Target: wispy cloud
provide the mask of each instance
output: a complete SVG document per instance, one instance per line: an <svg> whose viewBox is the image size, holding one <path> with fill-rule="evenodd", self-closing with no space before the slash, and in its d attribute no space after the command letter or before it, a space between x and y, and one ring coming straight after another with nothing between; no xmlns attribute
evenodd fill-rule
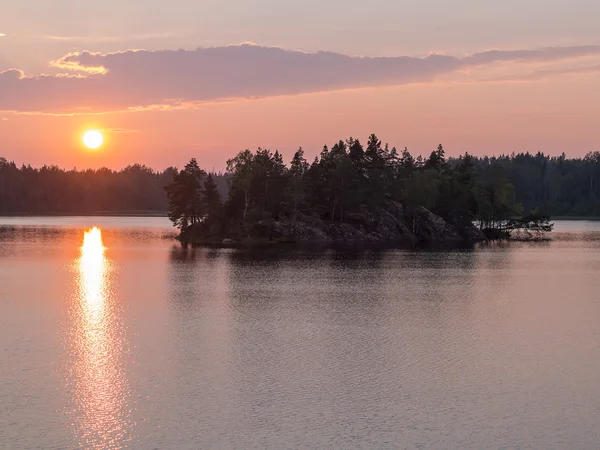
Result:
<svg viewBox="0 0 600 450"><path fill-rule="evenodd" d="M43 75L30 77L16 69L0 72L0 110L33 113L66 114L85 114L120 111L167 110L193 108L203 103L360 88L430 82L447 75L459 76L471 70L492 67L496 64L551 64L583 58L589 59L600 58L600 46L553 47L529 50L492 50L463 57L435 54L420 58L402 56L394 57L357 57L329 52L308 53L250 44L191 50L164 50L160 51L132 50L105 54L88 52L71 53L51 62L52 66L69 72L60 76Z"/></svg>
<svg viewBox="0 0 600 450"><path fill-rule="evenodd" d="M54 68L58 68L64 70L76 72L84 72L88 74L105 74L109 71L103 66L84 66L80 64L77 60L71 59L80 55L80 53L70 53L62 57L57 60L50 61L49 65ZM69 77L69 75L61 74L58 76L65 76Z"/></svg>
<svg viewBox="0 0 600 450"><path fill-rule="evenodd" d="M500 62L517 62L530 63L549 62L565 60L589 56L596 56L600 55L600 45L583 45L581 46L559 47L548 47L540 49L524 50L491 50L474 54L463 59L464 63L469 66L483 65Z"/></svg>
<svg viewBox="0 0 600 450"><path fill-rule="evenodd" d="M120 134L125 134L138 133L139 131L135 129L119 128L111 128L107 129L102 130L107 133Z"/></svg>
<svg viewBox="0 0 600 450"><path fill-rule="evenodd" d="M550 78L557 75L580 75L594 73L600 73L600 64L591 65L580 67L536 70L523 74L515 75L511 75L480 80L483 81L501 82L508 81L538 81Z"/></svg>
<svg viewBox="0 0 600 450"><path fill-rule="evenodd" d="M183 33L165 32L160 32L156 33L150 33L126 35L92 35L88 36L56 35L48 35L42 36L42 39L50 41L85 43L110 43L125 42L142 41L160 39L166 39L177 38L187 35Z"/></svg>

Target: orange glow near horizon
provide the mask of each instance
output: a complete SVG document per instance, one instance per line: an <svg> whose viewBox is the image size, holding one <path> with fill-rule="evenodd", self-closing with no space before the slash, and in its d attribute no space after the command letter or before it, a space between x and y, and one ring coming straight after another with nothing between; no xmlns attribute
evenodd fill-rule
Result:
<svg viewBox="0 0 600 450"><path fill-rule="evenodd" d="M118 170L138 162L159 171L171 166L183 167L193 156L204 169L224 170L227 160L243 149L260 147L280 150L288 163L299 146L305 150L307 159L312 160L323 148L349 136L365 140L371 132L392 146L409 149L413 155L427 155L441 143L449 156L457 156L466 152L479 156L518 152L542 152L555 156L565 152L569 158L582 156L597 149L598 118L600 114L598 74L583 74L574 81L572 76L558 76L535 82L451 82L362 89L218 103L192 110L131 112L83 116L55 116L0 113L1 156L16 163L38 167L55 165L64 169L96 169L103 167ZM82 136L88 130L100 130L104 139L100 149L92 150L83 145Z"/></svg>
<svg viewBox="0 0 600 450"><path fill-rule="evenodd" d="M95 150L101 147L104 141L103 134L98 130L87 130L83 135L83 143L87 148L91 150Z"/></svg>

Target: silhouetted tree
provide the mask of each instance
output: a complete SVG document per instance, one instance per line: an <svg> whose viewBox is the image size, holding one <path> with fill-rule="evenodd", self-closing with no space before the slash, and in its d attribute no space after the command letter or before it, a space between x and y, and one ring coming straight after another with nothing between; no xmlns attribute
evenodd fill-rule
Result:
<svg viewBox="0 0 600 450"><path fill-rule="evenodd" d="M202 181L206 174L198 165L196 160L192 159L185 167L185 168L174 176L173 182L165 187L169 201L169 208L168 217L175 225L182 230L199 223L204 219L207 213L206 204L203 197L202 188Z"/></svg>
<svg viewBox="0 0 600 450"><path fill-rule="evenodd" d="M482 229L503 230L515 221L529 219L530 225L543 229L544 223L532 217L561 216L600 216L600 152L590 152L583 158L551 157L542 153L522 153L492 157L476 157L466 154L457 158L447 158L441 145L425 159L412 155L406 148L399 153L372 134L364 147L358 139L340 140L331 147L325 146L309 166L301 148L294 155L288 168L279 152L260 148L253 152L245 150L228 161L226 174L207 176L194 159L180 171L173 167L159 173L137 163L117 172L104 168L96 170L63 170L53 166L34 168L0 159L0 214L34 213L39 214L133 213L165 211L180 229L195 229L212 235L225 234L248 236L271 233L276 221L315 219L327 222L359 221L366 216L375 217L385 208L402 211L407 222L418 229L420 217L429 210L453 224L465 227L476 221Z"/></svg>
<svg viewBox="0 0 600 450"><path fill-rule="evenodd" d="M212 174L208 174L204 182L203 187L203 207L206 212L208 216L216 217L220 217L221 213L222 206L221 197L219 193L218 188L214 181Z"/></svg>
<svg viewBox="0 0 600 450"><path fill-rule="evenodd" d="M296 221L299 208L304 206L306 193L305 184L306 182L305 177L309 169L309 165L305 158L303 149L300 147L295 153L290 165L289 176L290 176L288 190L288 194L291 199L292 211L292 215L294 222Z"/></svg>
<svg viewBox="0 0 600 450"><path fill-rule="evenodd" d="M243 201L242 220L245 221L250 204L250 191L252 186L254 155L248 150L244 150L235 157L227 161L227 172L231 174L230 183L229 209L231 214L236 210L235 205L232 209L231 206L239 203L240 196L243 196Z"/></svg>

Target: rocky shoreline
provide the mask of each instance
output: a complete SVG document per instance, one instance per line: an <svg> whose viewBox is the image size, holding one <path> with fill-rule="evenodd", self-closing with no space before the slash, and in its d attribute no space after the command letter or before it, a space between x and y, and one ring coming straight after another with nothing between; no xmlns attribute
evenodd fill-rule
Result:
<svg viewBox="0 0 600 450"><path fill-rule="evenodd" d="M406 214L404 208L398 202L389 202L385 207L372 211L366 209L359 213L347 214L342 222L328 222L312 216L298 215L295 220L259 221L247 226L247 236L211 236L191 227L180 234L178 238L184 245L207 245L228 247L245 246L272 246L281 244L324 245L366 245L405 246L428 245L457 246L486 240L485 234L473 226L465 228L450 224L439 216L424 208L420 207L410 215Z"/></svg>

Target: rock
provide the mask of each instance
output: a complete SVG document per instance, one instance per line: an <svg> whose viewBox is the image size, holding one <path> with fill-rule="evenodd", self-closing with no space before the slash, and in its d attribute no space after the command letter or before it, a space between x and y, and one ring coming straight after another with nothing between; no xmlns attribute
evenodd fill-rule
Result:
<svg viewBox="0 0 600 450"><path fill-rule="evenodd" d="M325 242L329 241L327 234L320 229L320 228L300 220L295 221L297 222L279 221L273 222L272 238L283 238L288 239L292 238L298 242Z"/></svg>
<svg viewBox="0 0 600 450"><path fill-rule="evenodd" d="M362 208L358 211L346 214L343 222L325 222L316 215L305 215L299 214L296 220L265 220L253 222L245 234L238 237L249 242L280 243L359 243L383 245L414 245L420 242L423 243L456 245L466 241L473 242L484 240L485 236L477 228L459 229L425 208L418 208L414 215L408 216L400 203L389 201L379 209ZM221 240L223 245L231 245L236 242L230 238L226 238ZM182 234L181 238L195 237L193 233ZM205 238L198 242L207 242Z"/></svg>
<svg viewBox="0 0 600 450"><path fill-rule="evenodd" d="M282 221L274 222L272 235L275 239L293 237L296 242L364 243L393 244L414 244L417 240L406 225L403 215L403 208L398 203L390 202L386 207L373 212L365 208L358 212L346 214L343 222L326 222L313 217L300 216L295 224Z"/></svg>
<svg viewBox="0 0 600 450"><path fill-rule="evenodd" d="M478 228L474 226L467 228L466 233L466 241L469 242L479 242L487 240L487 236L486 235L483 231Z"/></svg>
<svg viewBox="0 0 600 450"><path fill-rule="evenodd" d="M464 239L455 227L449 224L442 218L434 214L425 208L419 207L417 211L417 222L416 226L417 232L416 234L420 241L432 243L449 243L449 244L462 242Z"/></svg>

